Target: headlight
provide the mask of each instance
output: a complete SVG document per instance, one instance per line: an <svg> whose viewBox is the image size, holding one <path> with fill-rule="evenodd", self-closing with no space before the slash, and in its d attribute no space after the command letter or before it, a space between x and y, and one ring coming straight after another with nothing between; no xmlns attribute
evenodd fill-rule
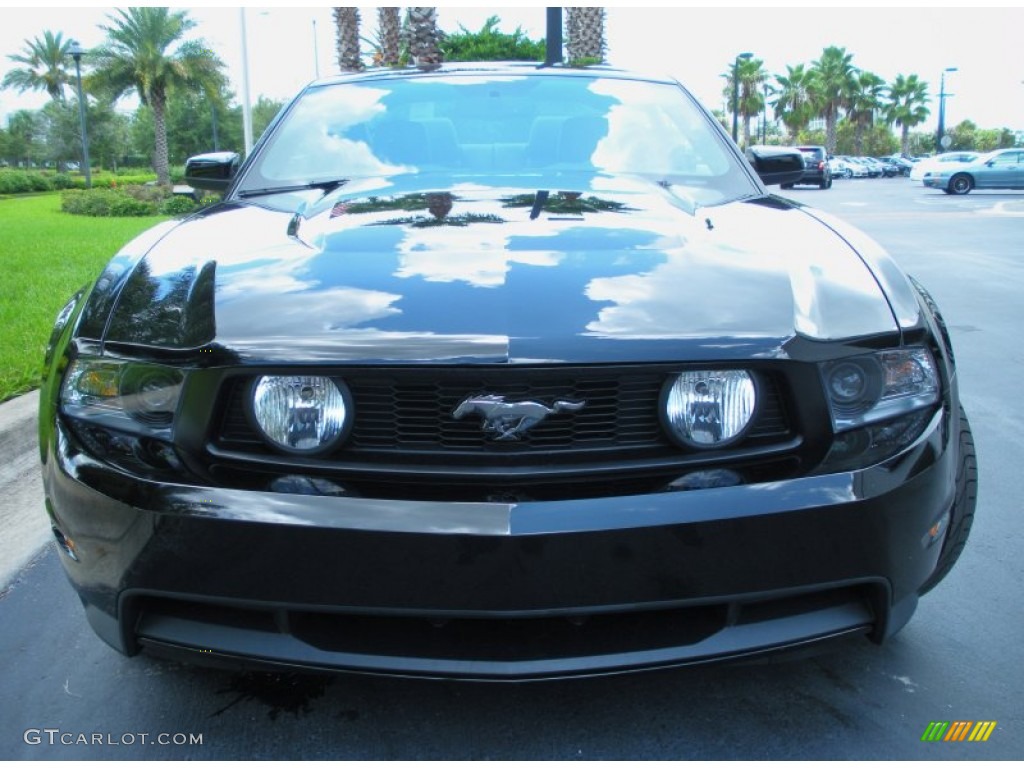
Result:
<svg viewBox="0 0 1024 768"><path fill-rule="evenodd" d="M184 377L180 370L161 365L92 358L80 358L73 361L66 372L61 392L61 404L69 415L104 422L111 426L127 428L135 421L157 429L170 427L178 405Z"/></svg>
<svg viewBox="0 0 1024 768"><path fill-rule="evenodd" d="M739 438L750 423L756 404L756 389L751 375L745 370L701 370L684 372L672 383L665 398L664 410L665 420L671 434L685 445L700 448L716 448L727 444Z"/></svg>
<svg viewBox="0 0 1024 768"><path fill-rule="evenodd" d="M350 419L347 393L332 379L320 376L263 376L256 381L252 393L252 415L259 430L268 441L276 447L290 452L317 453L338 443L347 431Z"/></svg>
<svg viewBox="0 0 1024 768"><path fill-rule="evenodd" d="M939 378L931 355L925 347L902 350L892 350L825 363L821 365L822 378L829 403L834 427L837 432L895 417L938 402L940 387Z"/></svg>

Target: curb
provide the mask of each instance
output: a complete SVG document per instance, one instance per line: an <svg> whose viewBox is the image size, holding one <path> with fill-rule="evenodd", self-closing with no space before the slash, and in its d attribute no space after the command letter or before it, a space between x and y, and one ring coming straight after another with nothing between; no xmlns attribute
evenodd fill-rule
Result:
<svg viewBox="0 0 1024 768"><path fill-rule="evenodd" d="M30 452L36 452L38 443L37 418L39 395L37 390L0 404L0 467L8 465L21 455Z"/></svg>

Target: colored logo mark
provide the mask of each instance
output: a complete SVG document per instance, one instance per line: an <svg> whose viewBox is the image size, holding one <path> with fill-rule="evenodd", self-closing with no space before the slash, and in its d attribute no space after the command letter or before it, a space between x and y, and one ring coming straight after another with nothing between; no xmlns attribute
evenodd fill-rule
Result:
<svg viewBox="0 0 1024 768"><path fill-rule="evenodd" d="M965 741L978 742L983 742L988 740L997 725L997 721L934 721L929 724L921 738L921 741L932 742L942 741L951 742L961 742Z"/></svg>

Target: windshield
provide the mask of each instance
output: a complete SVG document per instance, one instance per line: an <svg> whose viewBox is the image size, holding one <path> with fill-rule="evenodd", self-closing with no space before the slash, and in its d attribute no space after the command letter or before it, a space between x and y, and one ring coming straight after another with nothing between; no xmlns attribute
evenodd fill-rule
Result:
<svg viewBox="0 0 1024 768"><path fill-rule="evenodd" d="M600 77L505 75L434 75L404 79L384 78L316 87L306 92L278 125L239 185L239 192L304 184L333 179L387 179L401 175L440 174L459 181L509 185L509 175L534 187L539 177L575 174L611 176L626 174L683 187L685 194L705 206L758 191L719 132L683 90L673 84Z"/></svg>

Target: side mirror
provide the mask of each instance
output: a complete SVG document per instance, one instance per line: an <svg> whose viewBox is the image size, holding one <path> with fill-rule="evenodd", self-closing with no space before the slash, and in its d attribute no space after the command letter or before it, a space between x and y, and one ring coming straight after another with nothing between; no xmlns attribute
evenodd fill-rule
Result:
<svg viewBox="0 0 1024 768"><path fill-rule="evenodd" d="M804 159L800 151L794 148L760 145L756 145L747 148L745 154L752 167L765 185L788 184L794 184L800 181L804 173Z"/></svg>
<svg viewBox="0 0 1024 768"><path fill-rule="evenodd" d="M216 152L194 156L188 159L185 166L185 179L188 184L196 188L221 192L226 191L239 167L240 159L239 154L232 152Z"/></svg>

